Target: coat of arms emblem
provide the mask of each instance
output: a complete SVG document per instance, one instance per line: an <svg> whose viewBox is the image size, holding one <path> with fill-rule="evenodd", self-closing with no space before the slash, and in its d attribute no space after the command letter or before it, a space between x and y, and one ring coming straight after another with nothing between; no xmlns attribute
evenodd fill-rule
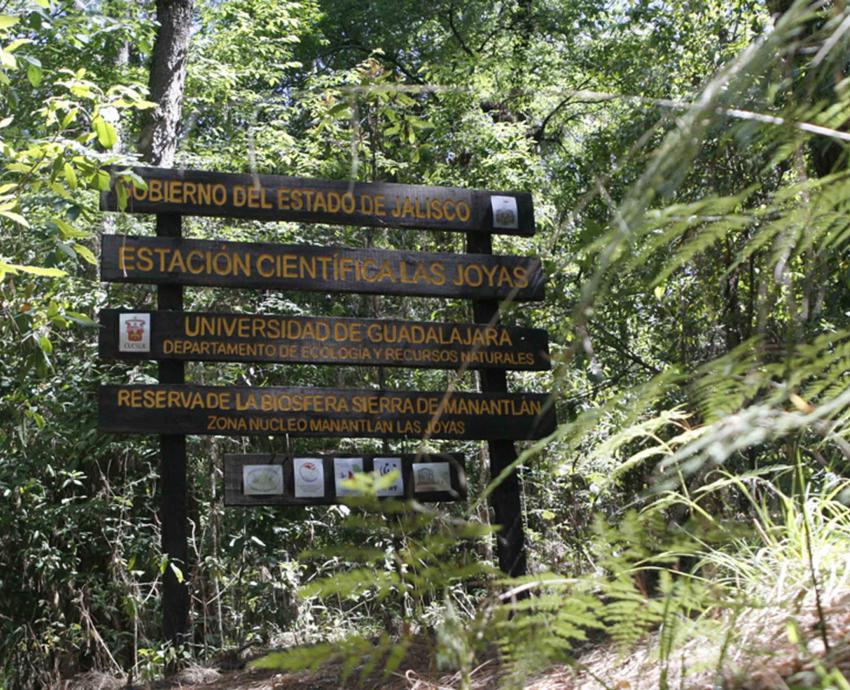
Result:
<svg viewBox="0 0 850 690"><path fill-rule="evenodd" d="M146 324L144 320L139 318L133 318L135 319L130 319L125 322L127 340L131 342L142 342L144 337Z"/></svg>
<svg viewBox="0 0 850 690"><path fill-rule="evenodd" d="M119 352L150 352L150 314L125 314L119 315Z"/></svg>

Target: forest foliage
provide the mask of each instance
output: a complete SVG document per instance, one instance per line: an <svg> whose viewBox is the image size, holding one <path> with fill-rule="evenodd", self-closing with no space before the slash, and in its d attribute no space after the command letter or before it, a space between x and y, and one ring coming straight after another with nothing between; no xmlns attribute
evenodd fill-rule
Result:
<svg viewBox="0 0 850 690"><path fill-rule="evenodd" d="M375 441L199 437L190 439L191 541L192 643L176 649L160 641L158 600L165 563L159 549L157 439L98 435L95 393L98 383L155 382L156 365L98 362L95 318L99 308L153 306L151 287L101 284L96 262L101 233L153 234L151 219L100 213L96 199L109 180L103 166L138 161L136 142L148 109L148 68L156 30L154 3L128 0L0 0L0 490L0 687L43 687L92 668L133 679L156 677L174 660L214 660L220 652L248 644L286 649L259 663L297 669L341 657L351 678L397 669L417 635L434 640L435 664L458 673L463 685L485 655L499 654L510 687L556 662L582 670L581 649L611 639L626 653L653 639L661 687L676 673L724 674L741 650L740 624L754 609L774 611L800 649L830 648L824 610L847 594L850 330L847 142L849 15L842 3L769 0L467 0L371 0L197 0L176 165L190 168L532 191L539 232L532 238L498 237L497 251L542 256L548 278L546 302L501 310L510 323L549 330L555 369L511 374L511 389L553 393L560 423L553 437L522 446L519 462L531 575L508 582L495 570L486 498L494 482L477 442L428 442L431 450L465 451L471 460L468 503L375 510L331 508L225 510L221 502L223 453L381 448ZM187 291L186 309L470 321L470 306L462 301L194 289ZM460 234L195 218L184 223L187 237L462 252ZM375 387L379 376L373 368L198 363L187 368L189 381L222 384ZM475 374L388 368L384 385L409 390L477 389ZM712 640L717 655L685 670L683 653L697 636ZM848 687L828 662L813 662L815 687ZM816 608L820 628L798 622ZM412 442L396 442L391 451L412 452Z"/></svg>

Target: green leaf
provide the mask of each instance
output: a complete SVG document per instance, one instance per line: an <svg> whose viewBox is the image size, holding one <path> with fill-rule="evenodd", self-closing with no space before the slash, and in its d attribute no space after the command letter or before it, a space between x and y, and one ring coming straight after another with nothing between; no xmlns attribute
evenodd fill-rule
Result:
<svg viewBox="0 0 850 690"><path fill-rule="evenodd" d="M66 114L62 121L61 126L64 130L66 128L75 120L78 113L78 108L73 108Z"/></svg>
<svg viewBox="0 0 850 690"><path fill-rule="evenodd" d="M328 116L332 117L340 114L350 108L350 103L343 101L338 103L331 107L328 111Z"/></svg>
<svg viewBox="0 0 850 690"><path fill-rule="evenodd" d="M76 260L77 254L69 244L59 241L61 242L57 242L57 249L68 258Z"/></svg>
<svg viewBox="0 0 850 690"><path fill-rule="evenodd" d="M41 335L39 338L39 345L41 349L44 353L49 355L53 352L53 348L52 344L47 336Z"/></svg>
<svg viewBox="0 0 850 690"><path fill-rule="evenodd" d="M17 24L22 18L18 16L0 15L0 29L6 29L11 27Z"/></svg>
<svg viewBox="0 0 850 690"><path fill-rule="evenodd" d="M65 179L69 187L73 189L76 189L78 185L78 179L74 168L71 164L66 162L63 166L63 171Z"/></svg>
<svg viewBox="0 0 850 690"><path fill-rule="evenodd" d="M34 0L34 2L44 9L49 9L50 5L49 0Z"/></svg>
<svg viewBox="0 0 850 690"><path fill-rule="evenodd" d="M99 170L93 180L95 188L101 191L108 191L110 187L110 176L108 172L101 170Z"/></svg>
<svg viewBox="0 0 850 690"><path fill-rule="evenodd" d="M68 190L63 186L54 181L51 182L49 182L49 187L54 193L63 198L69 201L74 201Z"/></svg>
<svg viewBox="0 0 850 690"><path fill-rule="evenodd" d="M3 216L29 229L30 225L26 219L21 215L15 212L3 210L0 210L0 216Z"/></svg>
<svg viewBox="0 0 850 690"><path fill-rule="evenodd" d="M0 65L10 70L17 70L17 62L14 56L6 50L0 49Z"/></svg>
<svg viewBox="0 0 850 690"><path fill-rule="evenodd" d="M56 268L49 268L36 266L15 264L5 264L6 269L11 268L17 272L21 272L44 277L62 277L67 275L66 272Z"/></svg>
<svg viewBox="0 0 850 690"><path fill-rule="evenodd" d="M169 563L169 566L173 572L179 584L184 582L184 576L182 571L177 565L173 563Z"/></svg>
<svg viewBox="0 0 850 690"><path fill-rule="evenodd" d="M92 265L97 265L97 261L95 256L93 252L87 247L76 242L73 246L78 255L82 257L85 261Z"/></svg>
<svg viewBox="0 0 850 690"><path fill-rule="evenodd" d="M79 239L88 237L88 233L85 232L78 229L63 219L54 217L53 222L60 231L64 239Z"/></svg>
<svg viewBox="0 0 850 690"><path fill-rule="evenodd" d="M838 668L832 668L831 678L832 682L841 690L850 690L850 683Z"/></svg>
<svg viewBox="0 0 850 690"><path fill-rule="evenodd" d="M118 206L119 210L124 211L127 207L127 203L129 199L129 193L127 187L124 185L118 185L116 188L118 200Z"/></svg>
<svg viewBox="0 0 850 690"><path fill-rule="evenodd" d="M33 42L31 39L17 39L13 41L13 42L6 46L5 50L9 53L13 53L20 47L23 45L29 44ZM29 61L35 60L32 58L25 57L21 59Z"/></svg>
<svg viewBox="0 0 850 690"><path fill-rule="evenodd" d="M30 63L27 68L27 77L32 86L37 87L41 82L43 78L43 72L41 68L36 66Z"/></svg>
<svg viewBox="0 0 850 690"><path fill-rule="evenodd" d="M92 328L99 328L99 324L83 313L71 311L66 311L65 316L72 321L82 326Z"/></svg>
<svg viewBox="0 0 850 690"><path fill-rule="evenodd" d="M117 133L114 127L100 116L96 116L92 122L93 128L97 136L99 143L105 148L109 149L113 147L117 141Z"/></svg>
<svg viewBox="0 0 850 690"><path fill-rule="evenodd" d="M799 646L804 639L805 639L801 632L798 622L793 619L789 619L786 623L786 634L792 645Z"/></svg>

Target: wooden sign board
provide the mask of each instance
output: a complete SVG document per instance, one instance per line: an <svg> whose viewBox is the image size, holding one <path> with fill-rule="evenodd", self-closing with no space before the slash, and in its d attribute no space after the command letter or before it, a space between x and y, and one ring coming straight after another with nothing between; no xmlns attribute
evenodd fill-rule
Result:
<svg viewBox="0 0 850 690"><path fill-rule="evenodd" d="M544 282L539 259L527 257L396 251L263 243L252 243L105 235L102 239L101 280L115 282L289 290L337 293L346 292L399 295L530 300L543 300Z"/></svg>
<svg viewBox="0 0 850 690"><path fill-rule="evenodd" d="M377 492L379 498L402 500L411 499L428 502L465 500L467 493L464 455L460 453L444 454L386 454L343 452L332 454L275 455L267 454L224 455L224 504L229 506L300 506L340 504L357 498L358 494L344 482L355 474L361 472L385 478Z"/></svg>
<svg viewBox="0 0 850 690"><path fill-rule="evenodd" d="M110 385L99 387L99 430L105 432L151 434L246 435L285 435L302 436L461 439L537 439L548 435L555 430L555 412L545 394L483 394L460 392L453 393L320 388L175 385Z"/></svg>
<svg viewBox="0 0 850 690"><path fill-rule="evenodd" d="M132 170L147 183L145 187L124 183L125 208L120 208L118 191L120 169L113 169L110 189L101 194L101 210L244 218L268 221L283 221L491 233L515 235L532 235L535 230L532 196L525 192L501 192L456 188L385 183L369 183L264 175L240 174L141 167Z"/></svg>
<svg viewBox="0 0 850 690"><path fill-rule="evenodd" d="M511 370L546 370L550 368L546 330L466 324L347 318L163 311L126 311L107 309L100 312L99 353L102 359L273 362L459 369L463 367L476 369L491 368Z"/></svg>

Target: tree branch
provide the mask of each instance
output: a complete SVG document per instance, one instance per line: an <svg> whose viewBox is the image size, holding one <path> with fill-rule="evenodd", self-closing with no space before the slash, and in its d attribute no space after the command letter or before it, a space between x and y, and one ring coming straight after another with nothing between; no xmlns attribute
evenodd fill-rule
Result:
<svg viewBox="0 0 850 690"><path fill-rule="evenodd" d="M545 134L545 130L552 118L563 108L568 105L575 104L590 104L599 102L598 99L586 100L570 100L576 93L584 90L591 80L588 79L562 99L555 107L543 120L533 135L534 140L539 144L543 139Z"/></svg>
<svg viewBox="0 0 850 690"><path fill-rule="evenodd" d="M455 25L454 20L454 15L455 5L453 1L449 7L448 16L448 24L452 34L459 44L462 50L469 56L474 58L476 55L474 51L468 46Z"/></svg>
<svg viewBox="0 0 850 690"><path fill-rule="evenodd" d="M613 349L629 360L654 374L659 374L660 370L656 367L646 362L637 355L630 351L626 344L596 321L589 321L588 324L591 328L601 334L610 341L613 341Z"/></svg>

